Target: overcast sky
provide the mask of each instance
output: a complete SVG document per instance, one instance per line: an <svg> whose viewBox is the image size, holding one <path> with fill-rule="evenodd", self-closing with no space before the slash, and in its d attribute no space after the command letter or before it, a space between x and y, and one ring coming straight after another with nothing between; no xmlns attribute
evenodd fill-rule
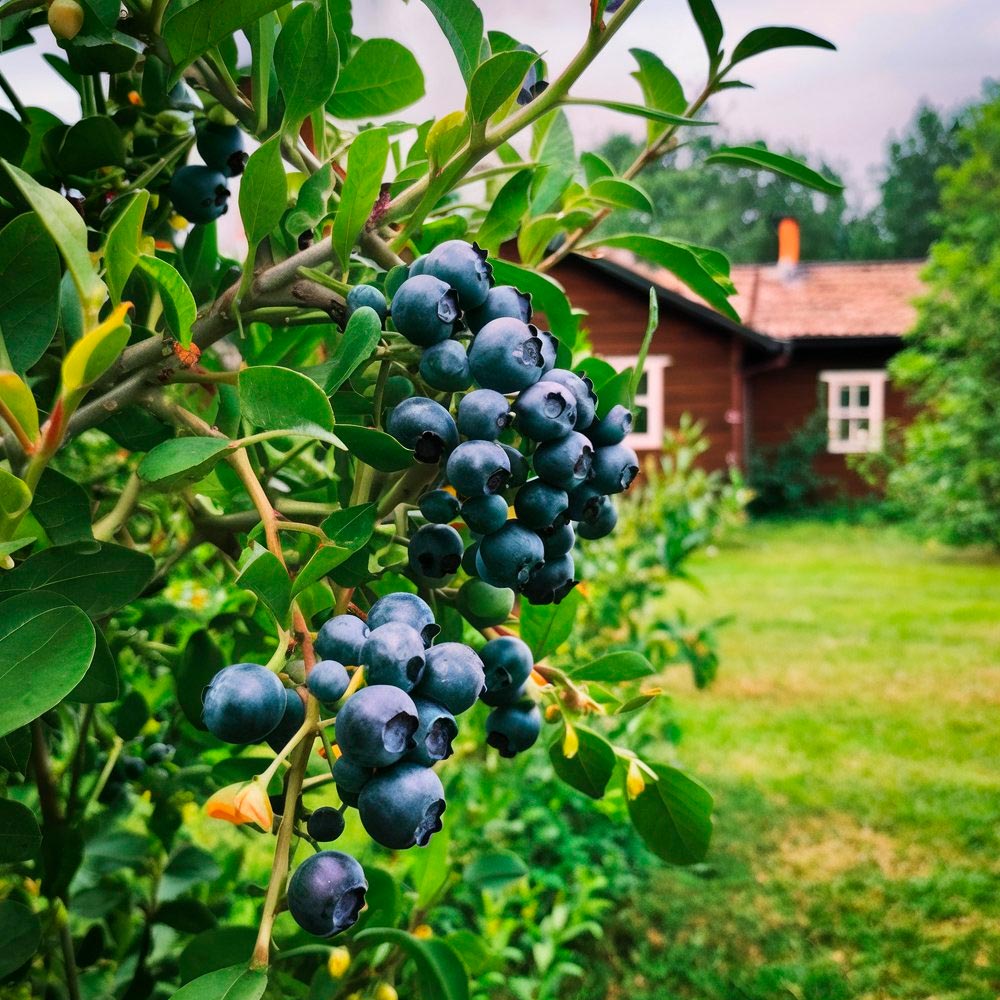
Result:
<svg viewBox="0 0 1000 1000"><path fill-rule="evenodd" d="M713 115L735 139L766 139L775 148L788 143L825 157L844 171L854 198L870 194L889 134L902 128L922 97L948 109L978 95L985 77L1000 75L1000 1L996 0L841 0L835 3L798 0L717 0L730 47L748 29L765 24L792 24L811 29L838 44L839 52L805 49L779 50L748 62L739 77L756 85L754 91L732 91L715 101ZM646 0L574 89L577 95L637 100L630 47L654 50L675 71L689 93L701 82L706 58L684 0ZM356 32L363 37L390 36L405 42L416 52L426 75L427 97L407 116L416 120L460 108L465 96L456 64L431 15L419 0L354 0ZM587 0L480 0L488 28L504 29L544 53L552 69L558 70L578 48L586 26ZM66 117L76 113L73 93L28 49L0 55L0 68L30 103L44 104ZM571 109L580 147L592 147L616 130L643 131L642 123L596 109Z"/></svg>

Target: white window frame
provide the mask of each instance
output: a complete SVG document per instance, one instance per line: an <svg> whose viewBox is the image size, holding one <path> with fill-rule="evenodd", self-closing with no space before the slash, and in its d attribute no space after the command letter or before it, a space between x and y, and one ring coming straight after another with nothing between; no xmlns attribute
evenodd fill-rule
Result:
<svg viewBox="0 0 1000 1000"><path fill-rule="evenodd" d="M648 354L645 361L644 370L647 381L645 392L637 394L635 398L635 410L644 409L646 413L646 431L629 434L625 442L635 450L662 450L665 427L664 399L665 395L665 370L673 364L670 355ZM638 360L637 356L616 355L604 357L606 361L619 371L635 366Z"/></svg>
<svg viewBox="0 0 1000 1000"><path fill-rule="evenodd" d="M883 444L883 435L886 370L836 370L821 372L820 379L827 387L828 452L834 454L851 454L881 451ZM860 388L868 388L868 404L863 406L853 398ZM852 398L847 406L841 403L841 391L847 388ZM846 438L840 436L840 422L848 420L848 434ZM863 419L869 423L866 430L858 426Z"/></svg>

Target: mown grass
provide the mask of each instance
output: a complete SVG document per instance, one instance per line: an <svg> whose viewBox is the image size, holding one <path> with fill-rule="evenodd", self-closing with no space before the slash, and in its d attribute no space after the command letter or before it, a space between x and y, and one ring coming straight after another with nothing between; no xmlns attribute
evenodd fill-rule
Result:
<svg viewBox="0 0 1000 1000"><path fill-rule="evenodd" d="M662 870L612 925L589 965L596 970L579 996L592 1000L767 1000L786 997L798 1000L996 1000L1000 993L1000 562L986 556L927 547L888 527L802 522L753 524L738 541L698 566L707 592L683 597L692 610L706 615L731 610L737 619L724 630L721 675L711 690L697 694L679 669L669 680L683 734L681 756L717 795L716 835L708 863L694 871Z"/></svg>

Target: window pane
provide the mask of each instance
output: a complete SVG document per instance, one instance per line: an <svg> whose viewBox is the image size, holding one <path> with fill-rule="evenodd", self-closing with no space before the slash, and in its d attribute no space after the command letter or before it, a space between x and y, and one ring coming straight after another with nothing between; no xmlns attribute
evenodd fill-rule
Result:
<svg viewBox="0 0 1000 1000"><path fill-rule="evenodd" d="M850 421L846 419L843 419L838 422L838 440L845 441L849 439L850 435Z"/></svg>
<svg viewBox="0 0 1000 1000"><path fill-rule="evenodd" d="M647 416L648 418L647 409L641 407L634 408L633 433L642 434L647 432L648 426Z"/></svg>
<svg viewBox="0 0 1000 1000"><path fill-rule="evenodd" d="M869 386L863 385L858 387L858 398L857 403L860 407L867 408L870 404L870 391Z"/></svg>
<svg viewBox="0 0 1000 1000"><path fill-rule="evenodd" d="M858 430L862 432L866 435L869 430L870 425L868 419L858 419L855 423Z"/></svg>
<svg viewBox="0 0 1000 1000"><path fill-rule="evenodd" d="M849 386L841 386L839 393L839 403L840 407L847 408L851 406L851 391Z"/></svg>
<svg viewBox="0 0 1000 1000"><path fill-rule="evenodd" d="M645 394L648 390L648 374L644 371L641 375L638 383L637 394Z"/></svg>

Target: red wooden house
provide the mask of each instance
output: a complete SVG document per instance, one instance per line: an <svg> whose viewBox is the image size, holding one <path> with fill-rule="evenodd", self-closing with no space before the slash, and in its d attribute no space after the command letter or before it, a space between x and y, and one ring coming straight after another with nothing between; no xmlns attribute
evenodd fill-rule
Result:
<svg viewBox="0 0 1000 1000"><path fill-rule="evenodd" d="M920 261L806 263L799 260L799 231L794 219L779 224L779 259L774 265L734 265L731 275L739 293L732 301L743 320L737 324L709 307L668 273L623 251L605 251L600 258L573 256L561 263L552 274L564 285L574 306L585 309L594 352L622 365L634 363L646 327L649 287L655 287L660 301L660 326L654 337L637 403L639 418L631 443L642 452L661 448L664 429L677 424L685 412L704 422L710 446L705 459L712 467L743 466L754 449L780 445L822 408L827 415L828 449L817 461L817 470L847 491L858 492L863 485L845 464L847 454L881 449L884 421L906 419L905 397L886 380L886 366L915 320L914 302L921 292Z"/></svg>

